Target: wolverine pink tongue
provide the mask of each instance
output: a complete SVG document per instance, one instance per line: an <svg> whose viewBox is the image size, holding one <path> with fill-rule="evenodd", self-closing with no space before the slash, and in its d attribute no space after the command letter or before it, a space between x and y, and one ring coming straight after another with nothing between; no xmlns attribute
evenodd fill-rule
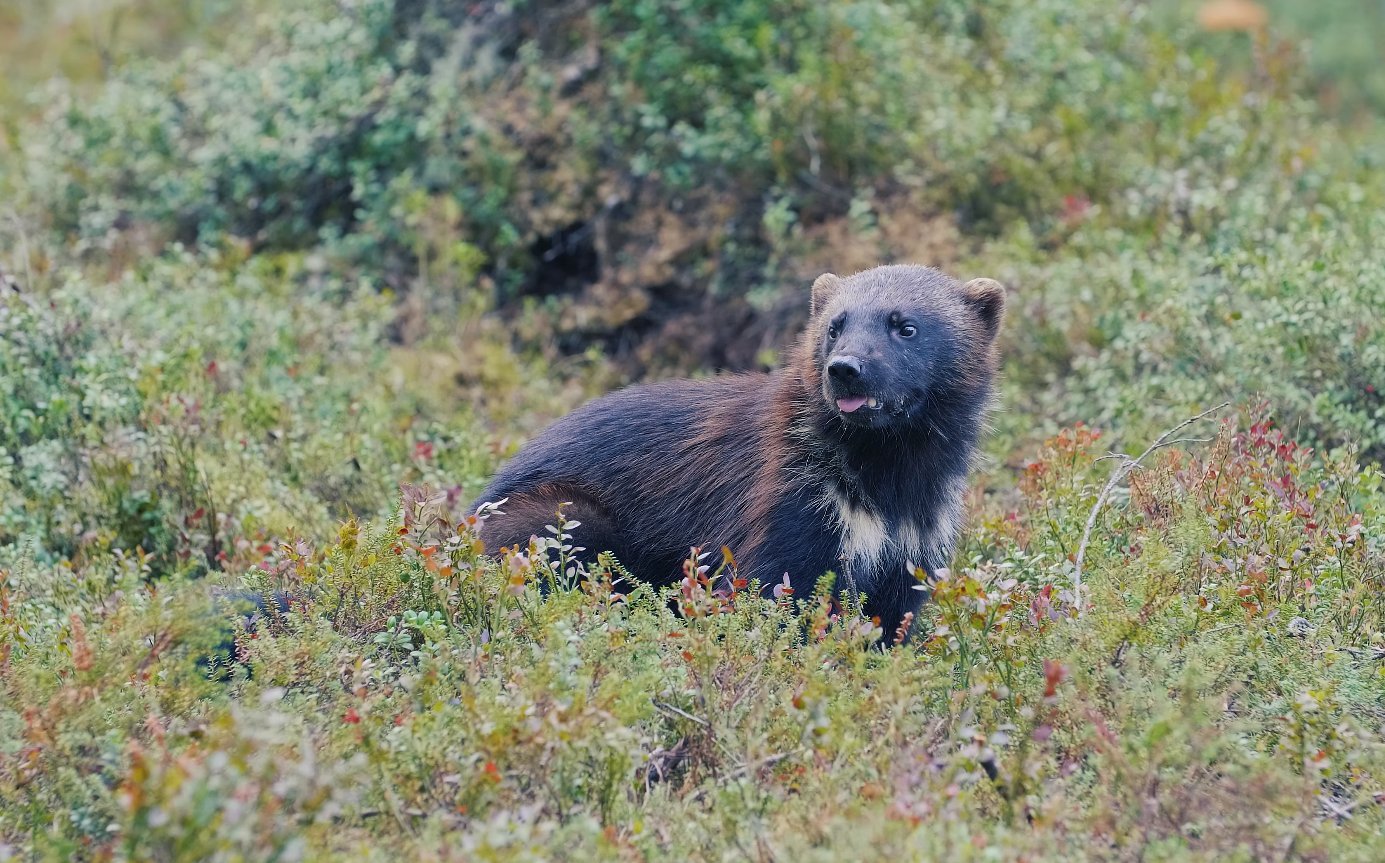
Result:
<svg viewBox="0 0 1385 863"><path fill-rule="evenodd" d="M867 398L863 396L854 396L847 398L841 398L837 399L836 403L839 409L845 413L850 413L857 410L866 404Z"/></svg>

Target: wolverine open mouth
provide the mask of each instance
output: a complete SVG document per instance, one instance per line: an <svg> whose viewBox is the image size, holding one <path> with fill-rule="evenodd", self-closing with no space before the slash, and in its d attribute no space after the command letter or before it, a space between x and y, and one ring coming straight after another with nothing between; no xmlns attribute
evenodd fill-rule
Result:
<svg viewBox="0 0 1385 863"><path fill-rule="evenodd" d="M844 414L854 413L864 408L871 410L877 410L881 404L876 398L864 396L850 396L846 397L840 397L835 400L836 407Z"/></svg>

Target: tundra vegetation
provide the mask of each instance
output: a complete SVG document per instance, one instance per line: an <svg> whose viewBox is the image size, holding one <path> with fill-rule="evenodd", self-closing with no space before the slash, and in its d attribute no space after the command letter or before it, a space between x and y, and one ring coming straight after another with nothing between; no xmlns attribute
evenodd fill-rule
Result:
<svg viewBox="0 0 1385 863"><path fill-rule="evenodd" d="M1046 0L863 0L859 2L306 0L282 3L15 0L0 15L0 860L52 860L1378 860L1385 857L1385 372L1385 150L1377 53L1383 31L1366 4L1257 4ZM906 646L873 650L879 630L854 607L716 578L732 563L710 548L670 596L642 588L612 559L593 569L546 564L541 548L580 545L582 528L556 515L549 535L496 561L481 556L470 514L459 511L524 437L586 398L632 379L770 365L804 320L813 276L911 260L1009 285L1002 399L969 502L969 529ZM291 591L298 601L237 638L243 663L220 663L213 588ZM1162 432L1228 401L1131 465Z"/></svg>

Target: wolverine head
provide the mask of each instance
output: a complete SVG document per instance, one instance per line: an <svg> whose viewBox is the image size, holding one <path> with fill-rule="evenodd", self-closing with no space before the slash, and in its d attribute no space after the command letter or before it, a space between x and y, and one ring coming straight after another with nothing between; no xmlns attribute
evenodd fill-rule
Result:
<svg viewBox="0 0 1385 863"><path fill-rule="evenodd" d="M892 429L927 424L929 411L964 403L983 406L989 394L997 360L995 342L1004 311L1005 289L996 281L982 277L963 284L930 267L898 265L874 268L846 278L822 274L813 284L811 315L807 338L814 352L812 365L826 408L849 427Z"/></svg>

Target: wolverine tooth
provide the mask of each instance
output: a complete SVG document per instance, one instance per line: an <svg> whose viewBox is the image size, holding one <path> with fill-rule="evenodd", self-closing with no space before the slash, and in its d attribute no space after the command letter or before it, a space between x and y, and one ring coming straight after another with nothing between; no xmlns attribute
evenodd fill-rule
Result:
<svg viewBox="0 0 1385 863"><path fill-rule="evenodd" d="M873 409L878 408L879 404L878 400L874 398L870 398L868 401L868 406Z"/></svg>

